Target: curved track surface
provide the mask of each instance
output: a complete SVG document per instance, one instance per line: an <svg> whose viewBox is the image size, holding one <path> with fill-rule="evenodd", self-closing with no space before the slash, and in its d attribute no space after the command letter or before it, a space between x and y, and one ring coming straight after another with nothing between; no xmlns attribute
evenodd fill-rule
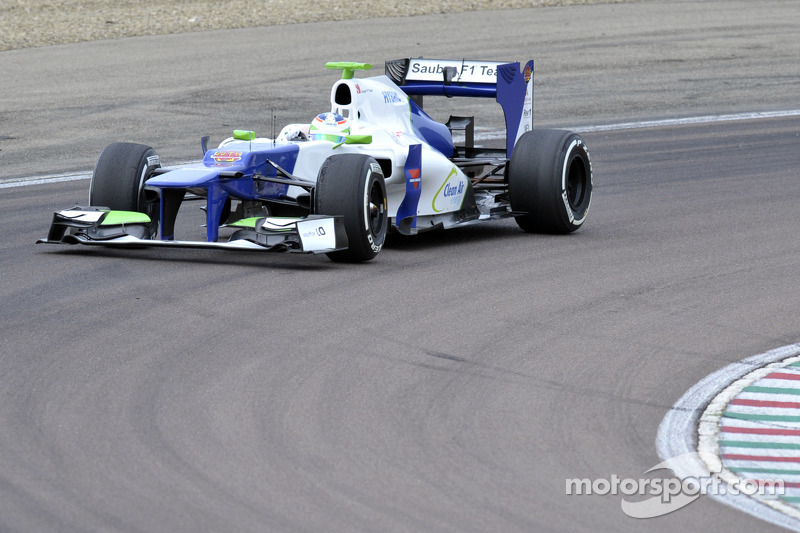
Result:
<svg viewBox="0 0 800 533"><path fill-rule="evenodd" d="M47 229L51 211L86 201L86 180L1 190L0 311L0 529L4 531L407 531L610 531L767 530L769 526L706 498L658 520L633 520L620 511L620 496L565 496L566 478L637 477L660 461L653 444L659 423L672 404L698 380L726 364L800 339L798 308L800 118L787 118L585 133L594 161L596 196L586 228L566 238L522 234L511 221L392 241L374 263L352 266L313 257L179 250L119 251L32 245ZM374 41L382 43L366 61L404 55L537 58L537 124L573 126L650 118L795 108L799 92L797 26L800 8L780 2L676 2L577 7L374 21L362 41L342 46L350 57ZM280 93L285 123L324 109L331 74L320 70L322 43L344 42L348 24L295 26L304 35L291 41L291 27L127 40L0 53L0 66L34 79L23 94L5 77L2 92L28 112L28 120L5 110L1 145L5 179L62 169L84 169L119 128L123 138L153 143L166 159L190 156L175 147L212 128L221 138ZM44 135L29 151L18 143L24 136ZM94 100L85 91L98 86L110 88ZM460 44L463 27L475 38ZM310 76L302 91L296 75Z"/></svg>

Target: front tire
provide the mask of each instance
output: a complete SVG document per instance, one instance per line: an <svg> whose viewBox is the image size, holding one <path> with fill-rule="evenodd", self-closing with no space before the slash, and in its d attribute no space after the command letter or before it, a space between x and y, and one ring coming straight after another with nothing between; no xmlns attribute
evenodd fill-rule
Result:
<svg viewBox="0 0 800 533"><path fill-rule="evenodd" d="M527 213L516 217L517 224L527 232L562 234L570 233L581 227L587 216L592 197L592 169L587 147L579 135L571 131L542 129L525 132L517 142L507 168L510 201L512 210Z"/></svg>
<svg viewBox="0 0 800 533"><path fill-rule="evenodd" d="M379 253L383 246L388 228L387 200L385 182L380 166L374 158L360 154L342 154L329 157L323 164L319 172L314 193L314 212L323 215L342 215L348 240L348 249L326 254L330 259L337 262L362 262L371 260Z"/></svg>
<svg viewBox="0 0 800 533"><path fill-rule="evenodd" d="M159 216L159 206L157 193L144 190L145 181L151 176L154 169L160 167L160 161L155 151L149 146L132 143L113 143L103 150L94 168L90 184L89 205L107 207L112 210L133 211L147 214L151 220L151 234L155 233Z"/></svg>

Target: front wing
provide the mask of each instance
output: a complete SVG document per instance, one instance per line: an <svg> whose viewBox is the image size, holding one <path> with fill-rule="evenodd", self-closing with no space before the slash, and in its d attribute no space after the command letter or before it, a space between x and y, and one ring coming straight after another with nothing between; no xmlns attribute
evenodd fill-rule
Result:
<svg viewBox="0 0 800 533"><path fill-rule="evenodd" d="M299 218L262 217L243 220L231 225L237 229L226 242L163 240L152 239L152 224L146 214L77 207L54 213L52 224L47 239L39 239L36 243L64 244L77 244L125 248L156 247L168 247L222 249L228 250L306 253L317 254L345 250L349 247L342 216L311 215Z"/></svg>

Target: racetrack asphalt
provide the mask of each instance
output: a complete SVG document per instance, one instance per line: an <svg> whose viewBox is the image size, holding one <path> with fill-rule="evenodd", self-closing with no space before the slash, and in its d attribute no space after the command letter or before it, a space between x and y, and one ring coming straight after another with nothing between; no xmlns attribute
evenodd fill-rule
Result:
<svg viewBox="0 0 800 533"><path fill-rule="evenodd" d="M595 170L595 200L585 228L567 237L527 236L509 221L391 241L373 264L333 264L325 258L186 250L120 251L33 245L47 230L52 211L86 201L86 181L3 189L0 196L2 226L0 337L0 531L690 531L771 530L761 521L704 497L674 514L638 521L621 513L619 496L566 496L565 481L572 478L638 477L660 461L654 443L659 423L676 400L698 380L731 362L800 340L796 285L800 266L798 154L800 118L789 117L585 133ZM362 40L339 50L348 60L374 42L365 60L375 62L401 55L537 59L536 125L574 126L724 113L795 109L800 87L800 45L792 37L800 19L800 5L780 2L645 2L619 5L591 6L371 21ZM167 161L188 159L203 132L220 136L274 107L284 123L315 114L326 97L332 74L321 69L332 32L348 32L348 24L306 24L296 49L272 50L282 28L129 39L0 53L0 67L24 73L29 85L3 77L2 94L26 113L21 118L3 109L3 125L36 143L1 140L2 179L88 168L105 143L120 139L151 143ZM473 38L453 38L452 27Z"/></svg>

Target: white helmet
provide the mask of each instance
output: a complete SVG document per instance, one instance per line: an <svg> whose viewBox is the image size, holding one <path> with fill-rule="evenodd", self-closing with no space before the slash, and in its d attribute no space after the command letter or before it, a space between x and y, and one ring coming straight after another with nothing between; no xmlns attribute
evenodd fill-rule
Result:
<svg viewBox="0 0 800 533"><path fill-rule="evenodd" d="M350 123L348 119L336 113L331 112L328 112L317 115L313 120L309 129L309 135L311 140L324 140L336 143L343 143L346 137L350 132Z"/></svg>

